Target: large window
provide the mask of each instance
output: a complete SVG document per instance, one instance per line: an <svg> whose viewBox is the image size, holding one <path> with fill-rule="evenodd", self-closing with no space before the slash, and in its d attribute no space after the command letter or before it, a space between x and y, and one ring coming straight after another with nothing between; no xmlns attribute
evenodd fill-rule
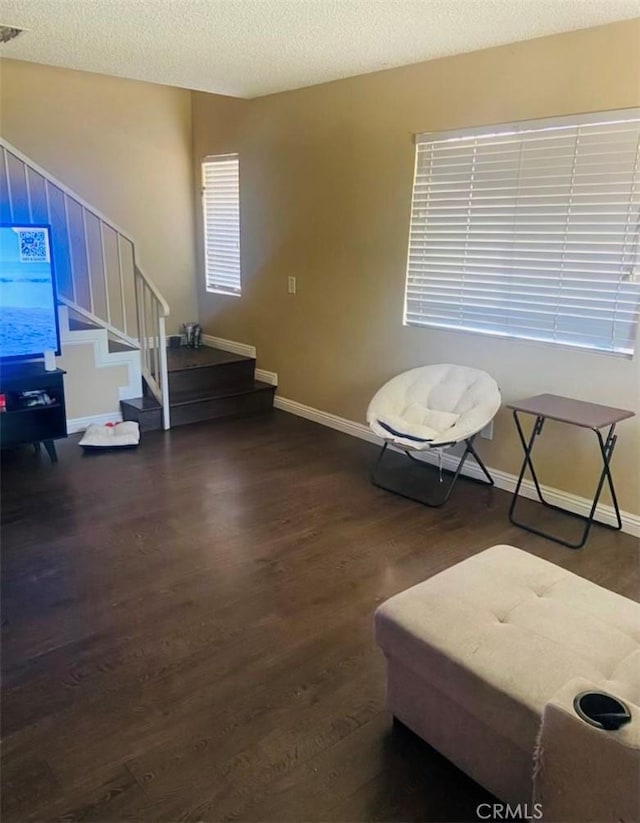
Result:
<svg viewBox="0 0 640 823"><path fill-rule="evenodd" d="M640 109L528 122L460 132L419 135L416 139L416 159L406 284L405 323L544 341L630 355L635 347L640 296L640 269L638 253L640 214Z"/></svg>
<svg viewBox="0 0 640 823"><path fill-rule="evenodd" d="M204 230L206 291L239 295L241 290L239 181L239 162L237 153L207 157L202 164L202 194Z"/></svg>

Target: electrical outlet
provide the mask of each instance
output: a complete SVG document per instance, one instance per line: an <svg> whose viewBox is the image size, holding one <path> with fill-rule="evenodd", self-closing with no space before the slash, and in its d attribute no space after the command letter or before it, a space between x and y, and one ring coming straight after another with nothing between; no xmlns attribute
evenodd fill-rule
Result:
<svg viewBox="0 0 640 823"><path fill-rule="evenodd" d="M295 295L296 293L296 287L297 285L295 276L289 276L288 279L288 294Z"/></svg>
<svg viewBox="0 0 640 823"><path fill-rule="evenodd" d="M492 440L493 438L494 427L494 423L492 419L480 432L480 437L485 439Z"/></svg>

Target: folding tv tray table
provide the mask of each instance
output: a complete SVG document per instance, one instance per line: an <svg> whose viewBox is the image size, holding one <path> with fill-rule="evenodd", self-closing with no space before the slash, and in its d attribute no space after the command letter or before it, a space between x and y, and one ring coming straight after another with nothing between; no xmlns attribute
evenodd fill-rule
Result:
<svg viewBox="0 0 640 823"><path fill-rule="evenodd" d="M634 416L634 412L550 394L543 394L506 405L512 410L515 423L524 453L524 459L514 492L509 512L509 518L512 523L528 531L574 549L582 548L586 542L593 523L615 530L620 530L622 525L618 503L609 466L617 439L615 428L617 423ZM544 499L533 463L532 451L547 419L592 430L596 434L603 465L589 514L584 516L550 503ZM578 542L570 542L517 520L514 513L523 479L527 468L529 468L539 501L545 507L564 513L582 521L584 525L582 536ZM618 525L613 525L595 519L596 509L606 480L607 481ZM527 442L518 414L534 415L536 419L530 436ZM608 429L604 437L600 429Z"/></svg>

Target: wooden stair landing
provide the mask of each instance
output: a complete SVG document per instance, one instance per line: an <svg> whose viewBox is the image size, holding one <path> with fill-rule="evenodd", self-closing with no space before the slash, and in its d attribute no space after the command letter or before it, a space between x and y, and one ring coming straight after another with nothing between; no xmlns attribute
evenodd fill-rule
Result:
<svg viewBox="0 0 640 823"><path fill-rule="evenodd" d="M267 411L273 407L274 386L255 379L255 359L209 347L194 349L182 347L175 349L167 349L168 378L172 427L207 420ZM161 407L154 397L144 396L133 400L121 401L123 420L136 420L140 425L142 432L161 428Z"/></svg>

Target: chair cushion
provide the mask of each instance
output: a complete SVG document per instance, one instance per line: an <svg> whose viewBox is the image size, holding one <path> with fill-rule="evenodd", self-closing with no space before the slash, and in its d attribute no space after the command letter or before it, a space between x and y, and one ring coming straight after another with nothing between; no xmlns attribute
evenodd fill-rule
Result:
<svg viewBox="0 0 640 823"><path fill-rule="evenodd" d="M544 705L571 678L583 676L607 691L637 704L640 697L640 605L585 580L553 564L510 546L496 546L460 563L385 602L375 614L376 638L385 654L402 662L423 682L446 693L450 699L525 750L532 750Z"/></svg>
<svg viewBox="0 0 640 823"><path fill-rule="evenodd" d="M500 393L494 379L485 372L472 368L447 364L441 364L413 369L396 376L386 383L376 394L369 405L367 420L372 430L379 436L403 446L421 448L410 442L410 437L423 439L426 447L463 440L482 429L495 415L501 405ZM393 434L385 427L384 423L398 434ZM403 439L403 434L409 436L407 443Z"/></svg>
<svg viewBox="0 0 640 823"><path fill-rule="evenodd" d="M406 409L404 416L390 414L378 416L377 421L385 428L400 437L416 438L425 441L429 441L437 438L453 427L459 418L458 414L447 412L432 411L415 402Z"/></svg>

